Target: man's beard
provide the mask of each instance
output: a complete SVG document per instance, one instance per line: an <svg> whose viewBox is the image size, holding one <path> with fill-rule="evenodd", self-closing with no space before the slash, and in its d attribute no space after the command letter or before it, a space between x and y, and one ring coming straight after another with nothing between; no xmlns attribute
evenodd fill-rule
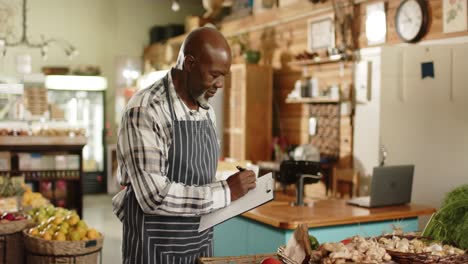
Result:
<svg viewBox="0 0 468 264"><path fill-rule="evenodd" d="M206 97L206 95L207 89L206 91L201 94L201 95L196 98L197 101L200 107L202 107L204 109L209 109L208 100Z"/></svg>

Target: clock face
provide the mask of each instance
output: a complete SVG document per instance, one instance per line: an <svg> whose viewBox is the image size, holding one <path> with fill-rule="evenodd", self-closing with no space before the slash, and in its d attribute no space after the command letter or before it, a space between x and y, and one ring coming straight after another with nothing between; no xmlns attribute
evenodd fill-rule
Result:
<svg viewBox="0 0 468 264"><path fill-rule="evenodd" d="M396 29L398 34L404 41L409 42L414 42L418 40L423 36L426 31L428 14L427 7L424 0L404 0L399 6L396 14L395 23Z"/></svg>

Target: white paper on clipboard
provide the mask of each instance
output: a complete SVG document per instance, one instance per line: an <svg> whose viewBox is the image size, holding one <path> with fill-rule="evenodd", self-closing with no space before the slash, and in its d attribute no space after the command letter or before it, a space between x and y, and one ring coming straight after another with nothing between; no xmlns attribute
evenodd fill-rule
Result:
<svg viewBox="0 0 468 264"><path fill-rule="evenodd" d="M256 188L250 191L245 195L232 203L226 207L205 215L201 217L198 231L200 232L225 221L233 217L243 213L254 208L263 204L273 199L273 195L274 191L273 188L274 184L273 177L272 173L268 173L258 178L256 184Z"/></svg>

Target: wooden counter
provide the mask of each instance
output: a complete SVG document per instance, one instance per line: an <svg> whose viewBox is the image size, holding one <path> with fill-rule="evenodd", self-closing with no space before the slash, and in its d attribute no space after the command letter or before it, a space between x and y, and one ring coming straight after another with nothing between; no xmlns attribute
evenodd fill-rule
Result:
<svg viewBox="0 0 468 264"><path fill-rule="evenodd" d="M279 246L285 245L292 235L297 225L304 223L309 226L309 234L314 235L320 243L329 242L335 242L355 235L368 236L377 236L387 232L391 232L394 226L401 228L406 232L419 231L418 216L429 215L436 211L434 207L414 204L376 208L371 209L348 205L345 200L335 200L305 201L312 202L312 206L304 207L294 207L289 204L294 198L279 194L275 196L275 200L225 222L215 227L214 238L214 250L215 256L230 256L249 255L276 252Z"/></svg>
<svg viewBox="0 0 468 264"><path fill-rule="evenodd" d="M300 224L304 223L311 227L319 227L360 223L365 222L370 222L394 219L399 219L417 217L421 215L429 215L435 212L435 208L415 204L396 206L376 208L371 209L347 205L345 200L323 200L313 202L311 207L292 207L288 201L273 201L248 212L243 214L244 217L278 228L287 229L294 229Z"/></svg>

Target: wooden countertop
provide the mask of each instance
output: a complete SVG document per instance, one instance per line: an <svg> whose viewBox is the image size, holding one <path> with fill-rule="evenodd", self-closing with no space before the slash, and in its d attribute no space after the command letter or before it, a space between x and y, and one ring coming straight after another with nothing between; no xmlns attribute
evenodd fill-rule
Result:
<svg viewBox="0 0 468 264"><path fill-rule="evenodd" d="M313 201L313 206L298 207L294 207L290 205L292 198L285 198L284 195L276 195L276 199L272 201L241 215L242 216L277 228L288 229L294 229L300 224L306 223L310 227L319 227L380 221L417 217L423 215L429 215L435 212L435 208L429 206L414 204L375 208L368 209L356 206L347 205L345 200L323 200Z"/></svg>

